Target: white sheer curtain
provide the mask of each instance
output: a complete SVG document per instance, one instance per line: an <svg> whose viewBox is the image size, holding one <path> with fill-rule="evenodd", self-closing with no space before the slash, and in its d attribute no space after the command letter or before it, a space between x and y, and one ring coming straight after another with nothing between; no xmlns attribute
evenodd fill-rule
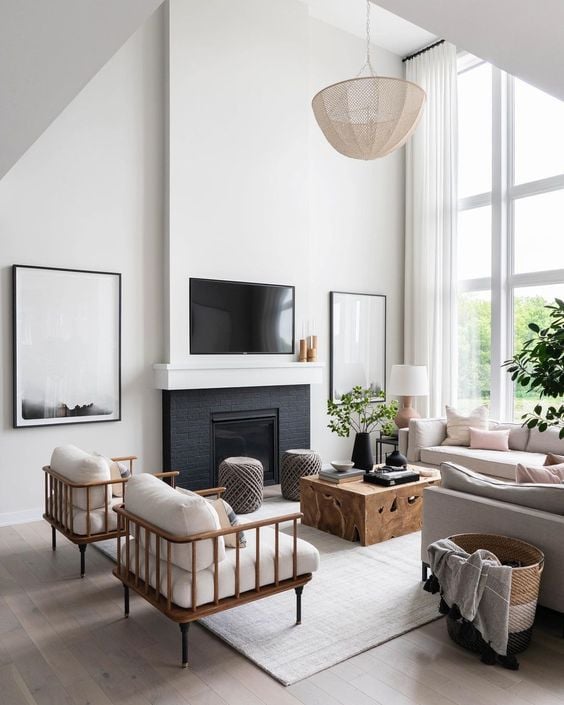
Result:
<svg viewBox="0 0 564 705"><path fill-rule="evenodd" d="M406 78L422 86L428 94L421 122L406 148L406 196L405 303L404 355L406 364L426 365L429 373L430 392L428 398L419 398L420 412L428 416L444 416L444 405L453 403L455 397L456 355L455 298L453 281L456 217L457 141L457 72L455 47L446 42L406 62Z"/></svg>

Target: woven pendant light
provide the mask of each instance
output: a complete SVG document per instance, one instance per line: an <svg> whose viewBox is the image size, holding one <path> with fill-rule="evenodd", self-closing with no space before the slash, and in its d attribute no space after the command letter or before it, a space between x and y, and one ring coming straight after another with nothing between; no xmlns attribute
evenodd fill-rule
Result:
<svg viewBox="0 0 564 705"><path fill-rule="evenodd" d="M415 130L421 116L426 96L425 91L415 83L397 78L376 76L370 60L370 0L367 0L366 31L367 46L365 63L357 77L328 86L315 95L312 101L314 115L327 140L335 150L344 155L356 159L371 160L385 156L403 145ZM360 76L366 67L371 72L369 76Z"/></svg>

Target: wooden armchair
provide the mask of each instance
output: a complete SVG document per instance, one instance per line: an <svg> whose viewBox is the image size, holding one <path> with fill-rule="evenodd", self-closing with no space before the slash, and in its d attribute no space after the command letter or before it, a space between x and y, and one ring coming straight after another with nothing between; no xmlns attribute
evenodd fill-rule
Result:
<svg viewBox="0 0 564 705"><path fill-rule="evenodd" d="M178 535L148 520L145 516L156 512L144 511L150 506L138 482L139 475L130 487L125 505L113 507L118 516L118 557L114 575L123 583L125 616L129 616L129 590L133 590L180 626L182 646L182 668L188 664L188 629L191 621L290 589L296 591L296 624L301 624L301 599L303 588L319 565L319 554L315 548L297 537L297 525L302 513L296 513L185 535ZM170 511L162 513L170 518L183 500L164 496L168 490L163 489L163 509L170 501ZM194 494L220 496L225 488L214 488ZM188 503L185 507L193 517L197 501L190 505L184 495L173 492ZM225 547L225 536L236 536L235 548ZM292 526L292 536L280 531L281 525L290 522ZM242 546L240 540L244 533L248 545Z"/></svg>
<svg viewBox="0 0 564 705"><path fill-rule="evenodd" d="M43 517L51 526L52 534L52 551L56 550L56 531L78 546L80 553L80 573L83 578L85 571L85 552L87 544L114 538L121 534L115 513L111 511L114 506L122 503L129 478L117 479L94 480L89 482L69 479L69 472L64 475L48 466L44 466L44 503L45 509ZM129 477L133 476L133 466L137 457L132 455L110 458L114 461L127 463L129 467ZM173 484L178 472L166 472L155 475L160 478L167 479ZM121 486L121 496L117 497L113 496L112 487Z"/></svg>

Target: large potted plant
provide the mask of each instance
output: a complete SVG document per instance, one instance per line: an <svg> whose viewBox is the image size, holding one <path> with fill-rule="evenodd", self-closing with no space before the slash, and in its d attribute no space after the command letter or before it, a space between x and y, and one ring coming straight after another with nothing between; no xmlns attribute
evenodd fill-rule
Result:
<svg viewBox="0 0 564 705"><path fill-rule="evenodd" d="M537 428L541 433L550 427L560 427L559 437L564 439L564 405L561 400L564 395L564 301L555 298L555 303L544 306L550 311L548 325L542 329L536 322L531 322L528 326L533 335L512 358L504 363L514 382L532 392L538 392L541 402L546 398L561 401L546 405L542 403L537 404L532 412L523 415L524 424L531 428Z"/></svg>
<svg viewBox="0 0 564 705"><path fill-rule="evenodd" d="M370 434L374 431L380 429L394 419L398 411L398 405L396 401L388 403L374 399L374 389L355 386L351 391L341 396L338 402L328 399L327 412L331 418L328 428L339 436L344 438L349 437L352 431L356 433L351 460L354 462L354 467L368 471L373 469L374 461L370 439ZM379 396L383 401L384 393L380 392Z"/></svg>

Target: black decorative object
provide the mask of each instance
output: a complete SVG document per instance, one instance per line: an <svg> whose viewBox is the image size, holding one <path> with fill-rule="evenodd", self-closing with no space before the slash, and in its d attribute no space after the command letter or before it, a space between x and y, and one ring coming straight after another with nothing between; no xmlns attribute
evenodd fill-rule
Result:
<svg viewBox="0 0 564 705"><path fill-rule="evenodd" d="M32 266L12 265L13 300L13 426L19 427L70 424L103 421L117 421L121 419L121 274L117 273Z"/></svg>
<svg viewBox="0 0 564 705"><path fill-rule="evenodd" d="M374 464L374 460L370 440L370 433L360 432L356 434L351 459L354 463L355 468L364 470L368 472L372 470Z"/></svg>
<svg viewBox="0 0 564 705"><path fill-rule="evenodd" d="M386 455L386 464L393 467L403 467L407 466L407 458L397 449Z"/></svg>

